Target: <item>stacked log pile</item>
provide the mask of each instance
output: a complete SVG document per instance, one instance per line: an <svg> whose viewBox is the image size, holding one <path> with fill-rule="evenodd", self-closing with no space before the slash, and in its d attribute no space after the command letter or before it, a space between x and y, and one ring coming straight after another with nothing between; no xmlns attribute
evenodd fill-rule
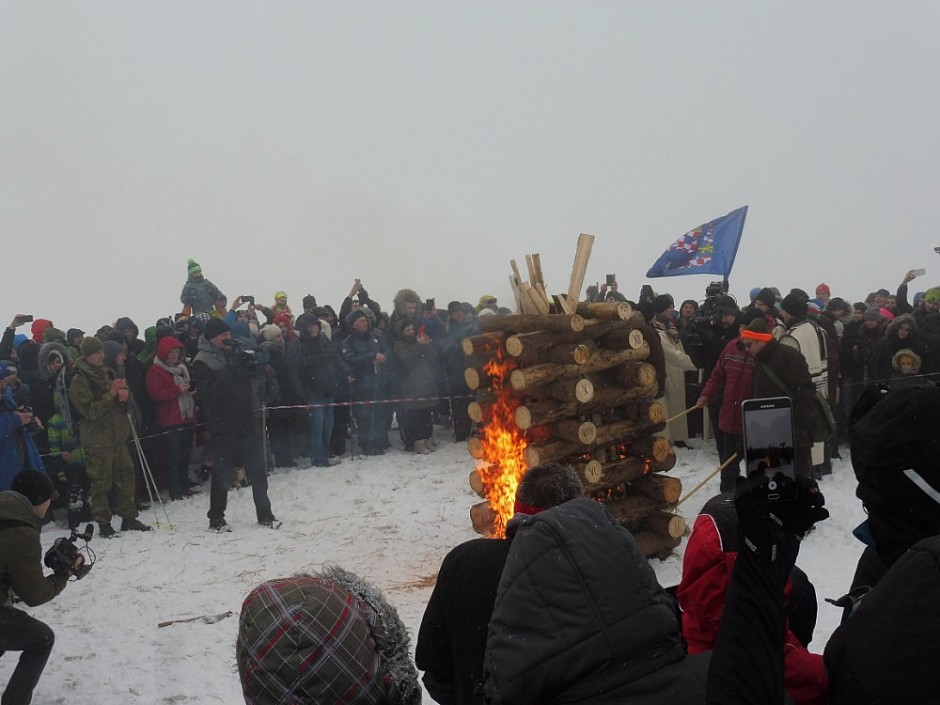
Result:
<svg viewBox="0 0 940 705"><path fill-rule="evenodd" d="M685 521L673 512L681 492L681 481L665 475L677 462L668 440L654 435L665 427L665 408L655 400L657 385L655 369L646 361L650 350L639 329L644 319L625 302L578 303L574 312L479 317L480 334L462 341L467 360L466 383L478 394L467 410L480 431L468 441L471 456L484 460L489 426L508 421L522 446L525 468L553 461L571 465L578 471L589 495L605 503L614 518L632 532L645 555L663 557L678 545L686 529ZM485 467L471 472L470 485L481 496L491 499L475 505L470 514L476 532L492 536L497 520L492 501L492 477ZM551 309L572 311L572 304Z"/></svg>

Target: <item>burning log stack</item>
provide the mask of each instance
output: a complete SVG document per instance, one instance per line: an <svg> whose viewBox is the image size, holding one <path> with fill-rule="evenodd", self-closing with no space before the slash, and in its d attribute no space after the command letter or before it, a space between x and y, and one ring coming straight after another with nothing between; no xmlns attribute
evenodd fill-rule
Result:
<svg viewBox="0 0 940 705"><path fill-rule="evenodd" d="M614 517L632 532L645 555L663 557L679 544L686 528L685 520L673 512L681 493L681 481L663 474L675 466L676 458L667 439L653 435L665 427L665 408L654 400L658 389L655 369L646 361L650 350L639 329L644 319L625 302L591 303L561 306L543 302L550 309L564 308L569 313L539 313L480 317L480 334L462 341L467 360L465 381L478 395L467 409L478 430L468 443L469 454L480 462L469 478L472 489L485 499L470 510L474 530L484 535L501 536L511 512L516 486L525 468L549 462L565 462L578 470L588 494L603 502ZM545 290L539 281L525 292Z"/></svg>

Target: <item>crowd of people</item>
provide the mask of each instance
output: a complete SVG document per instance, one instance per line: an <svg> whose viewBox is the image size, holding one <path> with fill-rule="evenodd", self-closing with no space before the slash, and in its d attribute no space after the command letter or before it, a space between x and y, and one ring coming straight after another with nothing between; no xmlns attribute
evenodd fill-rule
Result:
<svg viewBox="0 0 940 705"><path fill-rule="evenodd" d="M869 659L837 631L824 658L805 649L815 616L815 592L795 566L800 537L826 515L817 485L850 433L860 496L870 511L869 546L846 602L848 614L881 600L877 582L897 583L895 563L910 576L909 548L926 540L917 561L933 560L937 493L933 480L939 413L933 380L940 375L940 287L907 297L912 270L894 293L880 289L852 306L821 284L813 292L757 287L742 306L720 286L708 288L704 302L674 300L645 286L635 302L669 417L702 408L709 420L675 419L663 431L678 447L710 425L722 464L721 496L706 505L690 540L682 583L673 594L660 586L630 536L598 503L586 500L576 473L559 464L530 468L520 484L506 540L464 543L446 558L418 637L415 655L427 688L439 703L576 701L701 702L783 702L785 692L799 705L829 702L874 702L885 689L863 670ZM443 311L411 289L401 289L386 313L357 279L337 312L308 293L295 316L285 292L276 292L269 307L246 295L229 300L190 259L179 314L141 331L125 316L91 334L18 313L0 339L0 497L29 546L56 495L70 527L93 518L104 538L151 528L138 520L142 482L181 500L210 478L208 528L225 533L228 490L236 483L250 484L259 525L279 527L266 491L271 466L332 466L347 452L376 457L389 450L394 417L405 452L434 453L433 424L448 425L459 442L471 434L461 341L476 331L476 317L509 313L487 294L476 305L452 300ZM263 636L295 612L271 608L291 596L312 620L308 632L315 643L329 604L358 599L354 641L374 648L358 655L355 668L371 674L372 702L417 702L420 698L400 621L379 592L353 574L337 571L267 583L248 596L240 627L239 662L247 702L267 702L324 685L310 672L297 681L285 656L269 657ZM741 452L741 403L765 396L790 396L794 408L799 501L768 508L740 489L733 458ZM71 570L38 579L30 555L0 565L0 581L19 591L14 573L27 574L41 601L55 597ZM51 648L51 633L29 625L38 645L27 649L14 639L6 649L24 649L24 672L7 687L30 692ZM897 459L881 448L911 409L904 429L918 433L915 457L892 445ZM613 281L586 293L592 301L627 300ZM207 479L191 475L191 457L201 447ZM739 662L765 657L737 682ZM330 672L349 671L343 655ZM762 621L754 614L755 604L773 617Z"/></svg>

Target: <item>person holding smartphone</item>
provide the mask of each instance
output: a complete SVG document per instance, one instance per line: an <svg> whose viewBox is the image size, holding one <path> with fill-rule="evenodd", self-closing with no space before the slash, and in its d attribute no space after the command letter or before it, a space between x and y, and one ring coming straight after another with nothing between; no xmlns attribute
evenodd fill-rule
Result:
<svg viewBox="0 0 940 705"><path fill-rule="evenodd" d="M812 476L812 459L811 452L813 441L824 434L816 405L815 387L806 360L799 351L776 340L768 328L764 318L755 318L741 333L742 346L755 360L750 398L759 398L785 396L791 399L796 423L794 431L795 467L797 476L807 478Z"/></svg>

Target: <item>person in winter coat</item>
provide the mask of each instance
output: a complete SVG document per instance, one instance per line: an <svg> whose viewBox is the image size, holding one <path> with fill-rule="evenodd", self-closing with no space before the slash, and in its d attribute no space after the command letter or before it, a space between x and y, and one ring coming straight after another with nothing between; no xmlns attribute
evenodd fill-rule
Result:
<svg viewBox="0 0 940 705"><path fill-rule="evenodd" d="M465 356L461 346L463 339L477 332L475 319L466 319L466 314L460 302L452 300L448 305L447 326L445 336L436 342L442 359L444 379L443 390L447 398L448 409L452 424L455 442L462 442L468 440L471 430L471 420L467 411L467 399L473 395L464 378Z"/></svg>
<svg viewBox="0 0 940 705"><path fill-rule="evenodd" d="M276 397L268 400L270 405L284 407L295 407L304 403L304 396L299 379L301 361L300 344L295 333L293 324L286 315L279 314L276 318L282 325L268 324L261 331L262 342L260 348L264 354L276 380ZM295 447L292 441L292 430L298 415L297 408L281 408L267 411L267 426L275 463L279 467L292 467L295 463ZM285 329L292 340L288 343L285 337Z"/></svg>
<svg viewBox="0 0 940 705"><path fill-rule="evenodd" d="M816 391L805 360L801 353L773 338L764 319L756 318L741 334L742 344L747 352L755 358L751 398L761 398L785 396L791 399L795 424L794 432L795 466L797 474L803 477L810 477L812 472L811 446L814 440L820 436L820 422L816 405Z"/></svg>
<svg viewBox="0 0 940 705"><path fill-rule="evenodd" d="M223 293L210 281L204 277L201 266L194 259L188 259L188 278L181 292L180 300L184 307L184 313L191 315L202 313L212 313L215 308L215 302L220 299L225 298Z"/></svg>
<svg viewBox="0 0 940 705"><path fill-rule="evenodd" d="M430 338L414 318L403 318L398 321L397 339L393 349L397 363L398 389L404 401L397 407L406 448L412 446L417 454L428 454L437 448L431 438L433 433L432 412L436 405L437 387L436 375L438 356L436 348L432 345Z"/></svg>
<svg viewBox="0 0 940 705"><path fill-rule="evenodd" d="M337 566L330 566L319 572L266 581L250 592L241 608L236 646L236 661L246 705L271 705L293 703L360 703L364 705L421 705L422 693L408 649L408 633L397 612L377 588L361 578Z"/></svg>
<svg viewBox="0 0 940 705"><path fill-rule="evenodd" d="M53 492L52 483L44 473L28 469L14 477L11 490L0 492L0 613L0 651L22 651L1 698L4 703L29 703L53 647L55 635L47 625L23 611L12 607L14 595L32 608L49 602L65 589L70 577L83 567L84 557L78 556L71 567L65 567L50 575L44 577L41 559L40 525L49 508Z"/></svg>
<svg viewBox="0 0 940 705"><path fill-rule="evenodd" d="M158 343L153 364L148 370L146 376L147 391L155 406L156 425L160 432L164 447L167 473L167 484L171 500L178 500L192 494L189 476L189 466L194 437L195 413L196 405L189 370L181 358L184 351L182 343L173 336L165 336Z"/></svg>
<svg viewBox="0 0 940 705"><path fill-rule="evenodd" d="M721 438L721 443L718 449L720 463L723 464L733 455L740 452L742 428L741 405L745 400L751 398L755 360L747 352L740 337L732 340L727 344L695 404L700 408L707 408L715 398L720 400L718 428L721 432L716 438ZM740 458L737 462L733 462L721 471L720 487L722 492L731 492L734 488L736 478L739 474ZM751 320L760 316L754 313Z"/></svg>
<svg viewBox="0 0 940 705"><path fill-rule="evenodd" d="M398 291L394 299L394 307L389 318L389 329L388 334L389 342L392 346L396 342L400 329L399 322L406 318L415 319L419 319L423 317L423 305L420 297L413 289L403 289Z"/></svg>
<svg viewBox="0 0 940 705"><path fill-rule="evenodd" d="M664 402L667 418L672 418L686 410L685 388L685 372L697 370L696 366L684 349L674 321L672 299L667 295L660 295L653 302L654 317L653 324L659 334L665 358ZM663 434L674 443L682 443L689 439L688 426L684 416L669 422Z"/></svg>
<svg viewBox="0 0 940 705"><path fill-rule="evenodd" d="M444 705L476 705L482 701L483 668L488 627L505 562L510 550L510 540L498 539L472 539L455 547L444 559L419 629L415 651L416 664L424 673L423 680L425 687L437 703ZM577 474L571 467L555 464L545 464L527 469L518 486L514 504L517 516L533 515L583 495L583 486Z"/></svg>
<svg viewBox="0 0 940 705"><path fill-rule="evenodd" d="M132 398L125 381L116 377L110 368L105 365L105 347L97 337L87 337L82 344L82 357L75 365L76 372L70 384L69 397L80 418L80 439L88 476L91 482L91 501L93 517L99 525L99 535L107 539L118 534L111 524L113 499L113 512L122 517L121 530L148 531L150 527L140 522L135 501L135 485L134 466L129 453L127 442L131 435L131 427L126 408Z"/></svg>
<svg viewBox="0 0 940 705"><path fill-rule="evenodd" d="M858 567L852 591L836 603L848 608L849 615L828 641L824 653L831 705L875 705L881 703L933 703L940 691L940 672L924 665L940 626L937 596L940 586L940 514L937 510L937 489L940 485L936 461L940 437L936 432L940 419L940 387L930 384L886 393L874 389L862 396L853 412L850 454L858 483L856 494L866 508L867 520L853 532L868 545ZM741 539L754 548L738 552L710 668L708 689L710 701L731 705L782 703L784 670L783 593L788 572L798 556L801 538L814 523L828 516L819 490L810 484L801 486L797 500L769 507L754 506L746 493L737 498ZM872 552L880 566L875 574L864 570Z"/></svg>
<svg viewBox="0 0 940 705"><path fill-rule="evenodd" d="M381 455L389 445L387 435L389 412L385 403L388 381L387 363L391 352L382 333L373 331L368 317L364 310L359 309L350 313L347 319L347 326L351 332L343 347L343 357L350 368L355 381L351 383L351 391L354 402L353 413L355 417L360 447L364 455Z"/></svg>
<svg viewBox="0 0 940 705"><path fill-rule="evenodd" d="M257 384L263 385L264 373L252 352L229 342L232 337L228 326L220 319L210 319L199 342L200 350L193 363L193 374L213 461L208 517L210 531L221 533L232 531L225 519L228 493L236 466L244 467L252 488L252 493L258 524L275 529L279 524L272 511L263 459L260 424L256 416Z"/></svg>
<svg viewBox="0 0 940 705"><path fill-rule="evenodd" d="M682 564L682 577L676 593L681 613L683 635L690 655L710 651L714 647L734 564L740 548L738 541L738 523L733 493L722 493L708 500L697 517L687 543ZM802 570L794 566L785 588L786 606L785 675L786 690L796 705L824 705L828 702L827 681L822 655L811 653L808 649L815 626L817 607L815 588Z"/></svg>
<svg viewBox="0 0 940 705"><path fill-rule="evenodd" d="M50 454L47 470L53 477L54 482L58 484L60 496L65 498L68 528L77 528L81 522L90 520L89 490L90 486L78 435L78 419L73 417L68 395L68 390L72 377L70 353L62 344L53 342L43 344L39 354L39 365L40 373L52 394L52 412L47 424L48 450Z"/></svg>
<svg viewBox="0 0 940 705"><path fill-rule="evenodd" d="M330 467L330 443L333 431L334 411L337 390L341 380L351 381L353 377L352 371L333 343L323 335L321 321L314 313L301 315L297 320L300 336L300 361L299 378L304 394L304 400L308 407L306 412L310 436L311 460L314 467Z"/></svg>
<svg viewBox="0 0 940 705"><path fill-rule="evenodd" d="M12 396L12 388L9 384L15 374L8 365L0 362L0 491L10 489L14 477L22 470L27 469L45 471L39 452L32 438L30 431L31 427L38 423L32 411L21 409Z"/></svg>
<svg viewBox="0 0 940 705"><path fill-rule="evenodd" d="M901 314L887 324L884 336L876 342L872 351L869 368L869 379L876 381L885 381L894 376L896 371L892 364L893 357L902 349L908 349L914 351L922 361L926 351L926 347L920 339L917 330L917 322L912 314Z"/></svg>
<svg viewBox="0 0 940 705"><path fill-rule="evenodd" d="M510 545L487 634L484 693L490 705L561 703L686 705L703 702L709 654L687 656L673 600L659 584L647 558L640 552L632 535L614 520L603 505L591 499L575 499L548 510L509 522Z"/></svg>

